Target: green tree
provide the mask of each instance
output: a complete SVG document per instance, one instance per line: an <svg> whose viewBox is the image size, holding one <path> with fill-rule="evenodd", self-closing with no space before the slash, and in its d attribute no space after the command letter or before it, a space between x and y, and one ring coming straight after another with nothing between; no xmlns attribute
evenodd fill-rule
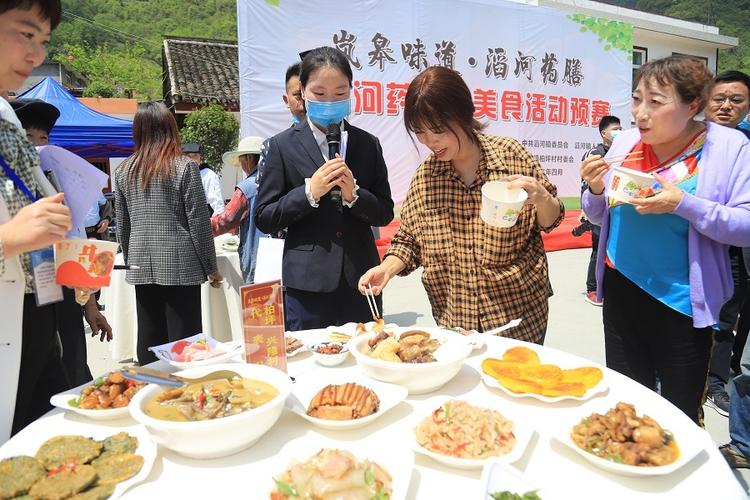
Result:
<svg viewBox="0 0 750 500"><path fill-rule="evenodd" d="M160 65L143 60L144 50L137 46L133 46L116 50L109 49L106 45L93 48L68 43L63 50L52 58L83 74L94 83L107 85L114 90L114 96L123 97L126 89L134 89L139 97L145 99L161 98L161 88L160 81L154 81L148 78L144 78L144 73L154 70L160 72Z"/></svg>
<svg viewBox="0 0 750 500"><path fill-rule="evenodd" d="M85 88L83 92L83 97L97 97L108 98L115 97L118 91L112 86L106 83L94 81Z"/></svg>
<svg viewBox="0 0 750 500"><path fill-rule="evenodd" d="M203 161L209 165L214 171L220 172L222 165L221 157L223 153L234 149L237 144L239 132L239 124L233 116L218 105L213 104L187 114L181 133L182 143L199 143L202 148Z"/></svg>

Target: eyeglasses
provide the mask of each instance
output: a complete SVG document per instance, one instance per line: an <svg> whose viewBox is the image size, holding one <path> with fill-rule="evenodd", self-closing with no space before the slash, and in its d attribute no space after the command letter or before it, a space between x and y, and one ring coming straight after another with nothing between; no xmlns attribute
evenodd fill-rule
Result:
<svg viewBox="0 0 750 500"><path fill-rule="evenodd" d="M721 94L717 94L711 98L712 102L717 105L722 105L727 99L733 106L740 106L746 102L746 98L741 95L736 95L726 96Z"/></svg>

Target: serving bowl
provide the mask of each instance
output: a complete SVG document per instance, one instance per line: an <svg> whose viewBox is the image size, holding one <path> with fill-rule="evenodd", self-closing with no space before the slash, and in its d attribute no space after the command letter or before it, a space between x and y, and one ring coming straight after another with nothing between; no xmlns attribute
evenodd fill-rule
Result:
<svg viewBox="0 0 750 500"><path fill-rule="evenodd" d="M261 406L238 414L212 420L196 421L170 421L153 418L144 412L146 404L167 388L162 386L150 385L138 392L129 405L131 416L137 421L145 426L151 437L155 442L175 452L188 457L201 459L222 457L238 452L251 446L276 423L284 407L284 403L291 392L292 382L287 374L277 369L261 365L236 363L212 365L181 371L175 374L187 377L200 377L222 369L235 371L244 378L253 379L272 385L279 392L272 400Z"/></svg>
<svg viewBox="0 0 750 500"><path fill-rule="evenodd" d="M321 342L310 345L308 348L312 353L315 360L320 364L324 366L331 367L336 366L344 362L348 356L349 352L349 349L346 344L335 342L329 342ZM340 352L336 353L324 353L318 352L318 348L324 348L329 346L341 346Z"/></svg>
<svg viewBox="0 0 750 500"><path fill-rule="evenodd" d="M472 351L472 347L466 338L457 333L437 328L419 328L419 330L429 333L431 337L439 341L441 345L433 354L437 361L424 363L401 363L376 359L365 353L368 348L367 342L376 335L372 333L355 337L349 342L349 348L362 372L367 376L381 381L400 385L406 388L410 394L424 394L437 390L456 376L461 369L465 360ZM402 333L416 328L395 328L394 332L397 338Z"/></svg>

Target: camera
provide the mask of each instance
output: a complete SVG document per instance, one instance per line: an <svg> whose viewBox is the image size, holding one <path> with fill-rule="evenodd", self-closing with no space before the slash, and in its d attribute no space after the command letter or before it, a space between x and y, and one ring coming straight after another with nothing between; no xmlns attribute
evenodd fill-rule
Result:
<svg viewBox="0 0 750 500"><path fill-rule="evenodd" d="M589 220L585 219L580 224L571 230L571 232L574 237L578 237L582 236L585 232L593 230L594 226Z"/></svg>

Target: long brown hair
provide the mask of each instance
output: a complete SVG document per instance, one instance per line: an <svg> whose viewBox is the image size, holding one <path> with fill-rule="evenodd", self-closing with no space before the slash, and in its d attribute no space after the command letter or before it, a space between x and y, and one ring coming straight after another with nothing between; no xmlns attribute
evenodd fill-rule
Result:
<svg viewBox="0 0 750 500"><path fill-rule="evenodd" d="M475 109L471 93L467 85L459 74L453 70L440 66L431 66L415 77L410 84L405 98L404 123L408 131L413 133L425 127L434 131L446 129L457 135L449 126L452 121L462 129L472 142L476 141L474 133L482 130L484 126L474 118Z"/></svg>
<svg viewBox="0 0 750 500"><path fill-rule="evenodd" d="M182 155L181 144L176 121L174 117L162 102L144 102L139 105L134 118L133 127L133 136L135 144L135 152L133 156L133 162L129 175L131 181L141 180L141 187L145 190L154 177L164 179L169 178L174 171L176 159Z"/></svg>

